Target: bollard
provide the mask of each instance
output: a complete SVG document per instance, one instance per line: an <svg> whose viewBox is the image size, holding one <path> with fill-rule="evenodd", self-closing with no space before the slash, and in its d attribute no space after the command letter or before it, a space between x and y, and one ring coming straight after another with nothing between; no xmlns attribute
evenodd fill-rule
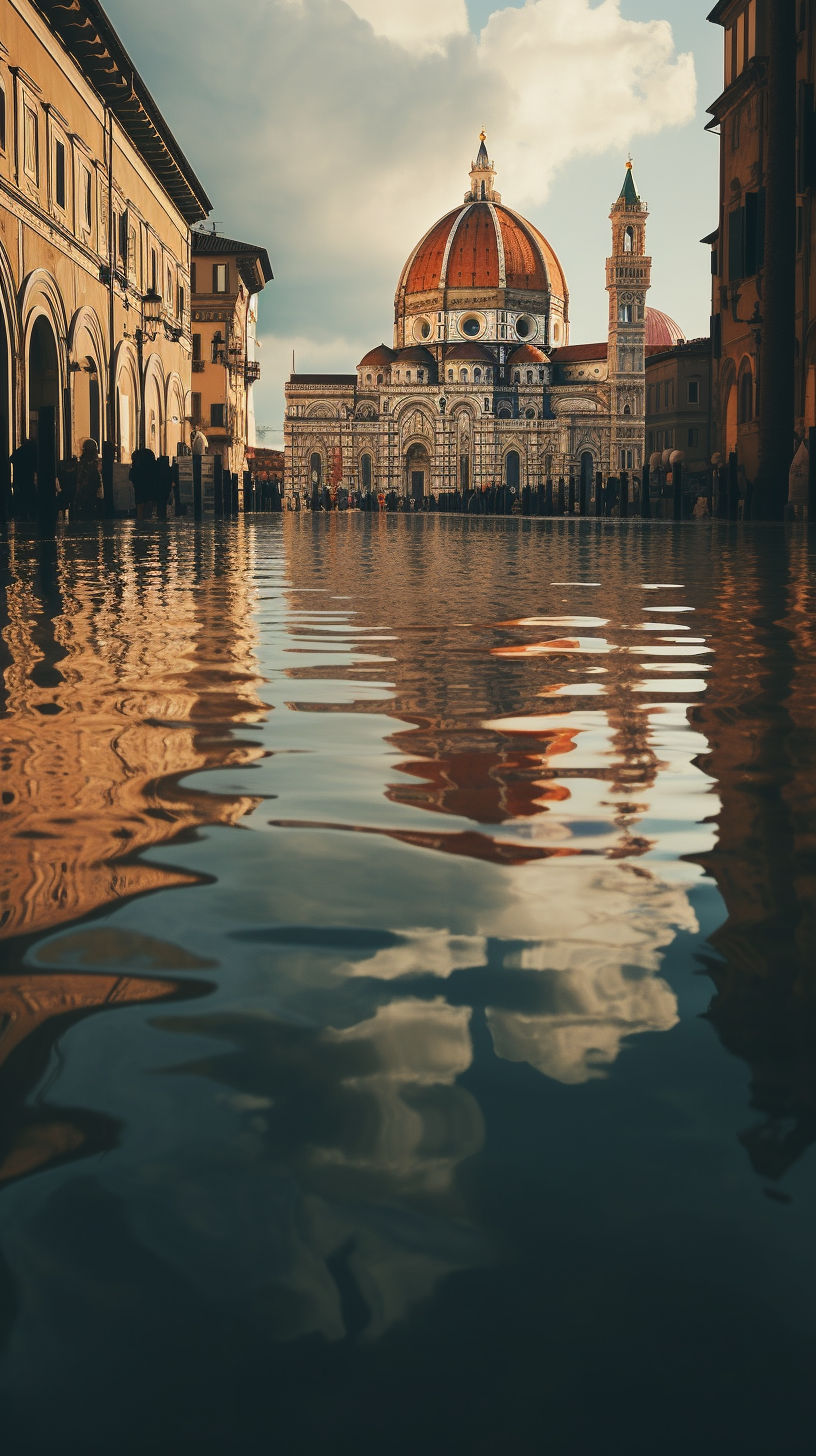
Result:
<svg viewBox="0 0 816 1456"><path fill-rule="evenodd" d="M565 482L564 477L560 477L558 484L557 507L557 513L562 517L565 513Z"/></svg>
<svg viewBox="0 0 816 1456"><path fill-rule="evenodd" d="M575 512L575 503L576 493L575 478L572 473L569 478L567 500L567 515L572 516Z"/></svg>
<svg viewBox="0 0 816 1456"><path fill-rule="evenodd" d="M683 495L682 462L678 460L672 464L673 500L673 520L680 521L683 517Z"/></svg>
<svg viewBox="0 0 816 1456"><path fill-rule="evenodd" d="M648 462L645 462L642 469L640 512L642 518L647 519L651 517L650 482L650 466Z"/></svg>
<svg viewBox="0 0 816 1456"><path fill-rule="evenodd" d="M42 531L51 534L55 531L57 512L56 489L56 445L57 415L56 406L39 406L37 425L37 507L38 523Z"/></svg>
<svg viewBox="0 0 816 1456"><path fill-rule="evenodd" d="M214 516L217 518L223 517L224 511L223 486L223 472L222 457L216 453L214 460L213 492L214 506Z"/></svg>
<svg viewBox="0 0 816 1456"><path fill-rule="evenodd" d="M201 455L197 454L193 454L192 459L193 481L193 502L194 506L193 513L195 519L199 521L202 517L202 476Z"/></svg>
<svg viewBox="0 0 816 1456"><path fill-rule="evenodd" d="M816 427L810 427L808 433L809 466L808 471L808 486L807 519L809 525L816 526Z"/></svg>
<svg viewBox="0 0 816 1456"><path fill-rule="evenodd" d="M729 456L728 465L728 520L737 520L739 515L738 509L740 497L738 473L738 457L736 452L732 451Z"/></svg>
<svg viewBox="0 0 816 1456"><path fill-rule="evenodd" d="M629 478L627 470L623 470L620 474L620 491L619 514L621 518L628 517L629 495Z"/></svg>

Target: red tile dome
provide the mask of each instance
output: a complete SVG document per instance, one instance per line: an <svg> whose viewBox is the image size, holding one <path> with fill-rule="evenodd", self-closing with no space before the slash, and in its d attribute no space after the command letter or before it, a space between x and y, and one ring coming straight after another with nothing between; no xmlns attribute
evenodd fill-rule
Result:
<svg viewBox="0 0 816 1456"><path fill-rule="evenodd" d="M496 361L495 356L483 345L476 341L461 342L447 347L444 354L445 363L456 361L486 363L492 366Z"/></svg>
<svg viewBox="0 0 816 1456"><path fill-rule="evenodd" d="M685 342L686 337L676 322L665 313L647 306L646 313L646 332L645 343L647 347L662 347L669 348L673 347L678 343Z"/></svg>
<svg viewBox="0 0 816 1456"><path fill-rule="evenodd" d="M530 344L523 344L512 352L507 359L508 366L527 364L543 364L547 362L547 357L541 350Z"/></svg>
<svg viewBox="0 0 816 1456"><path fill-rule="evenodd" d="M566 281L560 264L551 246L533 225L498 202L471 201L449 213L433 226L421 241L405 265L397 291L398 300L449 289L485 289L492 294L501 289L567 298Z"/></svg>
<svg viewBox="0 0 816 1456"><path fill-rule="evenodd" d="M397 351L382 343L368 352L356 367L381 367L390 365L397 356Z"/></svg>

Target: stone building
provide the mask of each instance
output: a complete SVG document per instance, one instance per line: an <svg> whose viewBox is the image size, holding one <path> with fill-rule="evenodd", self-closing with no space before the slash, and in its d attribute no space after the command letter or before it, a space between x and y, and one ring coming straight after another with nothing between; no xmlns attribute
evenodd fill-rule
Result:
<svg viewBox="0 0 816 1456"><path fill-rule="evenodd" d="M647 208L637 192L630 163L612 213L612 252L605 271L610 310L607 340L599 344L575 345L570 342L569 296L564 269L540 231L501 201L483 136L464 202L432 226L412 251L402 271L396 292L393 343L372 348L349 375L292 374L285 389L286 488L305 492L338 488L384 490L417 497L486 485L535 486L545 479L641 469L645 445L645 350L650 328L646 299L652 262L646 253ZM672 342L661 335L653 343Z"/></svg>
<svg viewBox="0 0 816 1456"><path fill-rule="evenodd" d="M711 414L712 357L710 338L686 340L681 335L673 345L647 347L646 372L646 443L647 455L667 449L682 451L685 456L684 471L687 476L706 476L711 468L712 443Z"/></svg>
<svg viewBox="0 0 816 1456"><path fill-rule="evenodd" d="M211 453L221 455L223 467L237 474L245 468L247 445L254 445L251 388L260 375L260 366L254 356L258 295L273 275L267 249L227 238L210 231L192 231L192 418L207 434Z"/></svg>
<svg viewBox="0 0 816 1456"><path fill-rule="evenodd" d="M16 445L36 432L39 409L48 405L57 409L59 453L77 453L86 437L113 444L120 460L127 461L140 439L157 453L173 453L184 436L190 389L190 227L210 210L209 201L97 0L75 0L69 5L43 0L0 0L0 458L4 463ZM154 301L152 325L145 327L142 299L149 292Z"/></svg>
<svg viewBox="0 0 816 1456"><path fill-rule="evenodd" d="M806 0L718 0L708 19L722 27L724 43L723 90L708 110L720 138L720 187L718 227L703 241L712 248L712 324L715 446L726 456L735 450L747 482L753 485L751 512L758 517L781 517L787 496L788 473L797 437L816 423L816 304L812 280L816 261L816 122L813 93L816 76L816 3Z"/></svg>

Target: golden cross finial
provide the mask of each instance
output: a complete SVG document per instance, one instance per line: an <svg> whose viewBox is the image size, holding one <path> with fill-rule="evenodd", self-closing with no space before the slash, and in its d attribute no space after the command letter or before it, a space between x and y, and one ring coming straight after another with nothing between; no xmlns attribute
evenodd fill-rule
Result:
<svg viewBox="0 0 816 1456"><path fill-rule="evenodd" d="M483 128L480 133L480 140L483 144L486 140L486 133Z"/></svg>

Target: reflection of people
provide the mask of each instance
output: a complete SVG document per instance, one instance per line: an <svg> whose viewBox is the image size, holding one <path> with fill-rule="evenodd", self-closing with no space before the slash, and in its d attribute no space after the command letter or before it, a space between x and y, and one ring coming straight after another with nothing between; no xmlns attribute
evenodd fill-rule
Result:
<svg viewBox="0 0 816 1456"><path fill-rule="evenodd" d="M132 453L129 478L134 488L137 520L152 517L154 503L156 499L157 479L156 457L151 449L139 448Z"/></svg>
<svg viewBox="0 0 816 1456"><path fill-rule="evenodd" d="M75 517L80 520L95 520L99 513L99 498L102 486L97 444L95 440L88 439L83 444L77 471L74 510Z"/></svg>

